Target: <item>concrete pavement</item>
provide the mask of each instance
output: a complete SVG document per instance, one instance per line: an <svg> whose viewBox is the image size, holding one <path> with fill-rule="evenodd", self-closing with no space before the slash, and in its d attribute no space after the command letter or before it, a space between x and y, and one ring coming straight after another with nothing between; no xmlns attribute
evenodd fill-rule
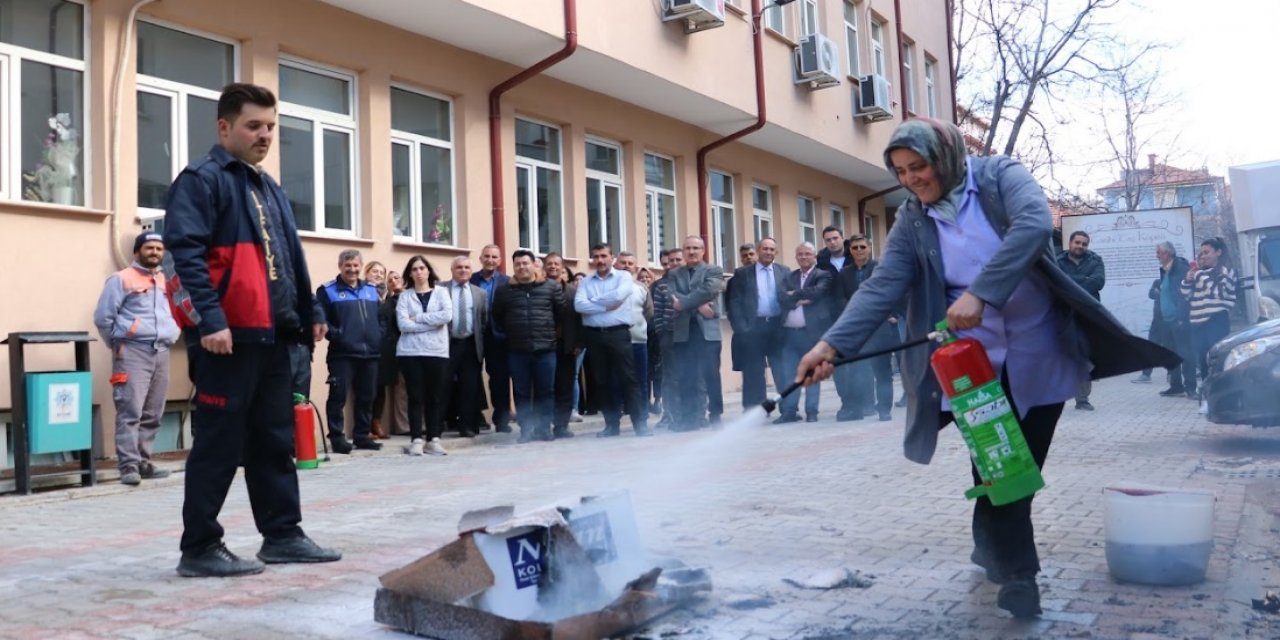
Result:
<svg viewBox="0 0 1280 640"><path fill-rule="evenodd" d="M566 441L517 445L495 435L452 445L446 458L399 456L400 438L382 452L343 456L301 476L306 531L321 543L343 549L344 561L322 565L273 566L259 576L222 580L182 579L176 575L183 474L132 489L115 484L0 500L0 638L326 638L395 637L371 620L376 577L452 540L459 515L470 509L504 503L532 509L562 497L629 489L647 547L709 568L716 590L705 603L657 622L635 637L765 639L878 638L1280 638L1280 616L1251 611L1248 600L1279 587L1280 431L1210 425L1189 400L1159 398L1157 385L1133 385L1124 378L1094 384L1094 413L1066 409L1045 472L1048 484L1035 503L1045 615L1035 622L1016 622L994 607L996 590L968 560L970 503L961 496L970 483L966 452L955 430L946 431L932 465L917 465L901 458L902 409L891 422L834 423L837 395L824 389L823 422L782 426L728 424L716 432L666 433L648 439L579 437ZM1207 582L1193 587L1163 588L1118 584L1107 576L1102 487L1121 481L1213 489L1218 495L1214 550ZM237 479L223 513L229 547L250 556L258 545L242 481ZM847 568L875 576L871 587L810 592L783 583L828 568ZM574 427L588 437L600 424L588 422Z"/></svg>

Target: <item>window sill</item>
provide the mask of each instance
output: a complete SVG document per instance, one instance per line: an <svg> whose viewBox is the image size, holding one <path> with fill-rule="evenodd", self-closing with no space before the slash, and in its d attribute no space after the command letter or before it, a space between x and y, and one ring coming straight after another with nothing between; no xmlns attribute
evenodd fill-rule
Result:
<svg viewBox="0 0 1280 640"><path fill-rule="evenodd" d="M860 77L853 75L847 75L846 77L849 82L855 86L860 86Z"/></svg>
<svg viewBox="0 0 1280 640"><path fill-rule="evenodd" d="M327 243L354 245L371 247L375 244L373 240L355 236L333 235L325 234L320 232L302 231L298 231L299 237L304 240L310 240L319 241Z"/></svg>
<svg viewBox="0 0 1280 640"><path fill-rule="evenodd" d="M747 16L749 12L747 9L725 2L725 9L741 16Z"/></svg>
<svg viewBox="0 0 1280 640"><path fill-rule="evenodd" d="M41 217L56 217L73 219L77 218L81 219L98 221L111 216L113 212L106 210L94 209L82 206L64 205L24 201L0 201L0 212Z"/></svg>
<svg viewBox="0 0 1280 640"><path fill-rule="evenodd" d="M771 37L785 44L789 47L793 49L799 45L799 43L795 41L788 36L772 29L764 26L765 33Z"/></svg>
<svg viewBox="0 0 1280 640"><path fill-rule="evenodd" d="M392 243L394 247L401 247L421 249L431 249L452 252L457 252L468 256L472 250L468 248L450 244L432 243L418 241L401 237L394 237Z"/></svg>

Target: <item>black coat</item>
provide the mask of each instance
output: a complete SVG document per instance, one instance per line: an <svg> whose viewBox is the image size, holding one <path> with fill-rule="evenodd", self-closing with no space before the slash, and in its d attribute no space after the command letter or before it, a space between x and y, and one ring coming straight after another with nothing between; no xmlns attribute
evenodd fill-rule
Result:
<svg viewBox="0 0 1280 640"><path fill-rule="evenodd" d="M853 260L849 259L839 273L838 282L843 296L847 301L856 293L860 285L872 276L878 263L875 259L869 260L860 271ZM863 348L863 352L872 351L886 348L900 343L897 324L887 321L874 333ZM891 313L889 317L901 321L905 311L904 306L900 306Z"/></svg>
<svg viewBox="0 0 1280 640"><path fill-rule="evenodd" d="M396 307L400 293L388 296L381 304L379 308L379 314L384 327L380 348L378 370L378 384L384 386L394 385L398 381L399 372L395 350L401 333L396 318Z"/></svg>
<svg viewBox="0 0 1280 640"><path fill-rule="evenodd" d="M802 288L800 284L801 269L795 269L787 276L784 288L778 291L778 297L784 320L787 314L798 306L799 301L812 301L804 306L805 324L806 331L813 335L815 342L830 326L835 318L829 303L830 296L834 295L835 285L834 280L829 272L815 266L808 275Z"/></svg>
<svg viewBox="0 0 1280 640"><path fill-rule="evenodd" d="M492 313L492 322L494 330L504 335L508 350L518 352L536 352L551 351L557 348L557 327L564 315L565 301L562 291L556 283L544 280L520 284L513 279L495 291Z"/></svg>

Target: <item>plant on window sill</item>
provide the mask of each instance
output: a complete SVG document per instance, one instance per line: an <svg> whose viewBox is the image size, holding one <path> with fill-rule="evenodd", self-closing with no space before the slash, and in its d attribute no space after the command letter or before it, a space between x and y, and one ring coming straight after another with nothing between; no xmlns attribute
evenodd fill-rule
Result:
<svg viewBox="0 0 1280 640"><path fill-rule="evenodd" d="M428 242L442 244L451 244L452 240L451 225L442 204L438 204L433 212L432 225L428 233Z"/></svg>
<svg viewBox="0 0 1280 640"><path fill-rule="evenodd" d="M48 118L50 131L45 141L42 161L33 172L23 174L24 184L24 199L31 201L65 204L76 204L78 199L76 194L77 178L77 161L80 151L80 145L77 131L71 127L72 122L70 114L64 112Z"/></svg>

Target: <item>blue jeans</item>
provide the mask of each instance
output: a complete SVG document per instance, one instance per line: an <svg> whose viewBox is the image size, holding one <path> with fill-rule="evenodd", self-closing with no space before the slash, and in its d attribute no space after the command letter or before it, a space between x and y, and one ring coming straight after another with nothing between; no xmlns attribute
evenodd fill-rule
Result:
<svg viewBox="0 0 1280 640"><path fill-rule="evenodd" d="M535 433L549 432L554 406L554 384L556 361L556 353L552 350L540 352L527 352L507 351L508 365L521 432Z"/></svg>
<svg viewBox="0 0 1280 640"><path fill-rule="evenodd" d="M815 342L806 330L783 328L782 371L796 372L801 358L812 348ZM814 384L798 390L783 398L779 404L780 416L798 415L801 392L805 398L805 411L806 417L815 417L819 414L820 384Z"/></svg>
<svg viewBox="0 0 1280 640"><path fill-rule="evenodd" d="M582 348L576 356L574 377L573 380L573 390L572 413L579 413L580 393L580 384L582 368L586 354L586 350Z"/></svg>

